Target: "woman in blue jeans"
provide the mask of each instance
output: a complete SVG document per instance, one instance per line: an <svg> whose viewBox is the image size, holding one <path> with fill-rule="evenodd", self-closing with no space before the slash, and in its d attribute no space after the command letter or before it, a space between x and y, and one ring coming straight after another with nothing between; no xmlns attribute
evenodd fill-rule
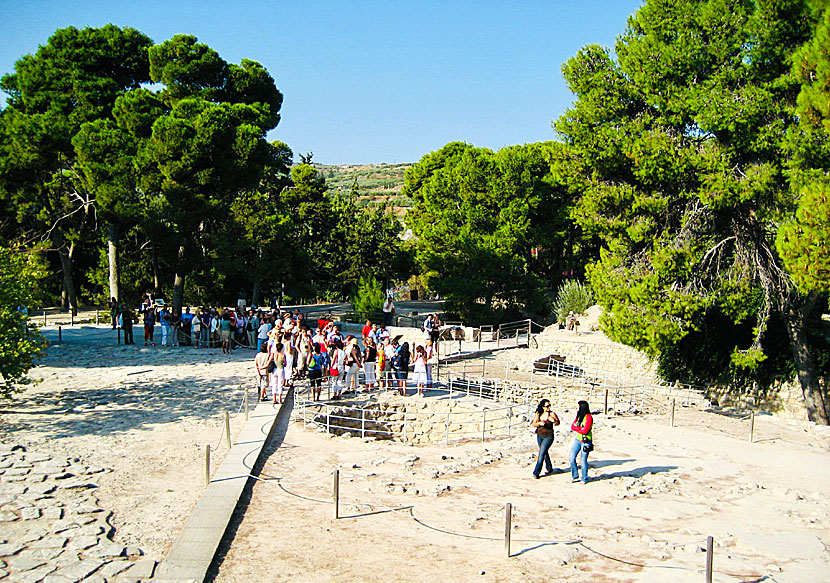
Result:
<svg viewBox="0 0 830 583"><path fill-rule="evenodd" d="M581 455L582 480L583 484L587 484L588 480L588 464L587 460L589 451L593 448L592 441L592 416L590 412L588 403L585 401L579 401L577 415L570 429L576 433L570 452L570 464L573 483L579 481L579 473L576 462L577 455Z"/></svg>
<svg viewBox="0 0 830 583"><path fill-rule="evenodd" d="M539 451L537 462L533 472L534 479L539 479L543 463L546 465L546 475L553 474L553 468L550 457L548 452L553 442L554 436L554 426L558 426L560 422L555 412L552 411L550 401L546 399L542 399L538 405L531 424L535 429Z"/></svg>

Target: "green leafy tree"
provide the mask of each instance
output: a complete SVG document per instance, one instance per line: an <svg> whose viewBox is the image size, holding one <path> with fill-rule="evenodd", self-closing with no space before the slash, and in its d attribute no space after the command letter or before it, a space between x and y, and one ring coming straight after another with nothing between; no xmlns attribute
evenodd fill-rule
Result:
<svg viewBox="0 0 830 583"><path fill-rule="evenodd" d="M67 28L59 30L35 54L22 57L15 65L15 72L2 78L0 86L9 96L6 107L0 114L0 195L17 213L18 234L30 240L48 241L50 249L57 252L63 273L63 286L73 311L77 311L76 284L72 266L77 243L84 239L83 231L94 227L95 194L88 189L89 184L78 178L78 160L72 142L85 124L111 119L113 105L119 95L149 80L147 50L151 43L150 39L136 30L108 25L101 28Z"/></svg>
<svg viewBox="0 0 830 583"><path fill-rule="evenodd" d="M381 284L377 279L370 275L364 275L359 278L355 292L352 297L352 302L355 310L359 312L369 312L380 311L385 299L385 295Z"/></svg>
<svg viewBox="0 0 830 583"><path fill-rule="evenodd" d="M810 418L827 424L828 414L808 348L807 321L816 318L816 298L798 294L775 249L775 232L793 205L800 174L792 172L792 132L799 133L794 107L800 86L790 70L791 55L811 36L815 15L810 4L801 1L747 2L648 0L634 16L616 46L617 62L601 47L587 47L562 67L576 98L574 105L555 125L571 151L570 172L582 180L582 196L573 215L588 235L603 241L599 257L586 272L599 302L606 308L602 324L609 336L658 357L672 353L690 335L716 322L729 329L716 333L733 340L726 360L710 359L730 367L735 377L754 382L770 353L769 328L782 321L790 339L791 359L798 373Z"/></svg>
<svg viewBox="0 0 830 583"><path fill-rule="evenodd" d="M0 397L7 398L31 381L25 375L32 368L45 347L45 343L35 326L21 310L33 306L35 299L35 290L39 289L39 283L45 274L43 265L39 263L34 255L21 253L19 250L0 247Z"/></svg>
<svg viewBox="0 0 830 583"><path fill-rule="evenodd" d="M542 144L506 148L496 153L461 143L451 143L423 158L407 171L403 194L414 199L417 205L405 217L417 236L416 260L430 289L446 297L448 310L471 322L492 321L525 313L545 314L544 272L534 260L534 249L550 250L560 248L567 218L567 190L556 182L551 173L554 145Z"/></svg>

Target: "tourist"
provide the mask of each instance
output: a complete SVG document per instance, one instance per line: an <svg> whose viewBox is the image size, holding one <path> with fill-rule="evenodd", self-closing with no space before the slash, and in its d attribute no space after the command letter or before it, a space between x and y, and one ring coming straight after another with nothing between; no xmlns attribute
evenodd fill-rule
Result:
<svg viewBox="0 0 830 583"><path fill-rule="evenodd" d="M539 451L536 465L533 471L533 477L539 480L541 470L544 463L546 470L546 475L553 474L553 466L548 452L554 440L554 431L553 427L559 425L560 421L555 412L552 411L551 404L548 399L542 399L536 409L531 424L534 427Z"/></svg>
<svg viewBox="0 0 830 583"><path fill-rule="evenodd" d="M426 386L430 388L432 387L434 365L438 360L436 351L433 346L432 340L427 340L424 347L426 364Z"/></svg>
<svg viewBox="0 0 830 583"><path fill-rule="evenodd" d="M392 323L392 318L395 312L395 307L391 297L387 296L382 308L384 316L384 321L383 323L384 327L388 327Z"/></svg>
<svg viewBox="0 0 830 583"><path fill-rule="evenodd" d="M285 361L284 376L284 385L288 387L292 386L293 371L296 360L295 359L296 350L293 344L293 335L290 331L283 334L283 352Z"/></svg>
<svg viewBox="0 0 830 583"><path fill-rule="evenodd" d="M430 331L430 339L433 345L437 347L438 342L440 337L440 331L441 323L438 318L438 314L432 314L431 317L432 323Z"/></svg>
<svg viewBox="0 0 830 583"><path fill-rule="evenodd" d="M133 335L133 314L132 310L121 305L119 307L119 317L121 320L121 324L124 334L124 345L130 345L134 344Z"/></svg>
<svg viewBox="0 0 830 583"><path fill-rule="evenodd" d="M346 340L347 340L345 349L346 353L345 366L346 370L345 383L345 391L350 392L357 393L359 389L359 373L362 363L362 359L358 345L358 341L356 337L349 335Z"/></svg>
<svg viewBox="0 0 830 583"><path fill-rule="evenodd" d="M570 464L573 483L579 481L579 474L576 462L577 455L581 455L582 483L587 485L588 479L588 463L587 461L588 455L593 448L592 437L592 416L590 412L588 403L585 401L579 401L577 415L570 429L577 434L574 439L570 452Z"/></svg>
<svg viewBox="0 0 830 583"><path fill-rule="evenodd" d="M376 380L376 371L378 352L374 342L371 338L367 338L365 342L365 348L363 356L363 364L365 383L368 390L374 388Z"/></svg>
<svg viewBox="0 0 830 583"><path fill-rule="evenodd" d="M283 398L286 364L284 351L284 345L280 342L276 342L272 356L274 364L273 370L270 374L270 383L272 399L274 404L283 404Z"/></svg>
<svg viewBox="0 0 830 583"><path fill-rule="evenodd" d="M267 396L267 390L269 382L269 367L272 362L272 355L269 353L266 345L261 345L261 350L255 355L255 366L257 377L257 382L259 389L259 394L260 400L266 400Z"/></svg>
<svg viewBox="0 0 830 583"><path fill-rule="evenodd" d="M200 310L197 308L193 316L190 324L191 342L197 350L200 346L201 335L202 327L202 320Z"/></svg>
<svg viewBox="0 0 830 583"><path fill-rule="evenodd" d="M170 318L170 332L171 346L179 346L179 334L181 326L181 317L178 309L174 308L171 313Z"/></svg>
<svg viewBox="0 0 830 583"><path fill-rule="evenodd" d="M427 370L425 350L423 346L419 345L416 347L413 374L416 385L417 392L417 396L424 397L424 387L427 381Z"/></svg>
<svg viewBox="0 0 830 583"><path fill-rule="evenodd" d="M320 398L324 360L320 345L314 343L312 351L307 360L308 376L310 383L310 392L314 401L318 401Z"/></svg>
<svg viewBox="0 0 830 583"><path fill-rule="evenodd" d="M158 315L162 333L161 344L162 347L167 347L170 328L170 313L164 304Z"/></svg>
<svg viewBox="0 0 830 583"><path fill-rule="evenodd" d="M258 335L258 331L261 321L260 317L261 313L260 311L254 312L253 308L249 310L246 326L246 330L248 341L248 346L259 350Z"/></svg>
<svg viewBox="0 0 830 583"><path fill-rule="evenodd" d="M386 360L386 351L389 343L388 339L377 343L376 366L378 381L378 385L381 390L385 389L386 384L385 382L384 375L387 369Z"/></svg>
<svg viewBox="0 0 830 583"><path fill-rule="evenodd" d="M400 393L403 397L407 395L407 383L410 360L409 342L404 342L396 353L396 359L393 363L398 381Z"/></svg>
<svg viewBox="0 0 830 583"><path fill-rule="evenodd" d="M332 343L332 348L330 356L330 377L332 380L334 394L332 398L336 400L342 398L343 384L343 378L345 374L345 361L346 355L344 350L342 341L336 338Z"/></svg>
<svg viewBox="0 0 830 583"><path fill-rule="evenodd" d="M260 350L261 346L267 342L269 337L269 333L273 327L269 317L265 316L261 321L261 323L257 331L257 350Z"/></svg>
<svg viewBox="0 0 830 583"><path fill-rule="evenodd" d="M188 345L191 341L193 319L195 318L194 314L191 314L190 307L185 307L185 313L181 317L181 345Z"/></svg>
<svg viewBox="0 0 830 583"><path fill-rule="evenodd" d="M372 329L372 324L371 320L367 320L365 324L362 328L361 330L362 340L365 342L368 337Z"/></svg>
<svg viewBox="0 0 830 583"><path fill-rule="evenodd" d="M152 346L155 346L154 339L154 329L156 318L155 310L151 306L144 309L144 346L147 346L148 339Z"/></svg>
<svg viewBox="0 0 830 583"><path fill-rule="evenodd" d="M206 348L210 347L209 346L210 336L210 331L211 315L209 309L203 309L201 313L201 326L200 345Z"/></svg>
<svg viewBox="0 0 830 583"><path fill-rule="evenodd" d="M232 324L231 316L228 310L224 310L218 324L219 324L219 332L222 349L223 354L230 354L230 348Z"/></svg>
<svg viewBox="0 0 830 583"><path fill-rule="evenodd" d="M112 329L115 330L118 324L118 317L120 313L120 305L118 301L115 297L111 297L111 299L109 303Z"/></svg>

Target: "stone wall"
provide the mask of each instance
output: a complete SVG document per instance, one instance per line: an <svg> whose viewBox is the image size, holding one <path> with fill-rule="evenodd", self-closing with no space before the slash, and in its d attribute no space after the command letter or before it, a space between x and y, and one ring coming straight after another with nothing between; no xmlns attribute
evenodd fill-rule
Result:
<svg viewBox="0 0 830 583"><path fill-rule="evenodd" d="M750 389L740 394L729 393L724 387L710 387L708 391L711 400L720 406L744 408L775 413L791 418L801 420L808 420L808 416L801 387L797 380L776 383L773 387L763 391L754 391ZM827 390L826 379L821 379L822 390Z"/></svg>
<svg viewBox="0 0 830 583"><path fill-rule="evenodd" d="M569 338L563 338L562 334L548 334L542 333L537 338L540 349L565 357L565 363L583 368L600 370L615 374L623 378L634 378L651 382L659 382L656 363L651 361L642 353L630 347L609 341L593 342L587 338L582 340L577 337Z"/></svg>

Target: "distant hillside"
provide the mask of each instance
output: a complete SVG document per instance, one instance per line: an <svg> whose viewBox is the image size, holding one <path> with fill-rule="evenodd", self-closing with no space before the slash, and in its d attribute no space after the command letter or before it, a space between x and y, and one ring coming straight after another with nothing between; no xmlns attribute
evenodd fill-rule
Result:
<svg viewBox="0 0 830 583"><path fill-rule="evenodd" d="M366 206L379 205L385 203L391 206L393 211L399 215L404 214L409 207L413 206L413 200L400 195L404 183L405 173L412 163L398 164L336 165L313 164L325 176L330 192L344 196L349 196L356 176L359 196L357 200L358 204Z"/></svg>

